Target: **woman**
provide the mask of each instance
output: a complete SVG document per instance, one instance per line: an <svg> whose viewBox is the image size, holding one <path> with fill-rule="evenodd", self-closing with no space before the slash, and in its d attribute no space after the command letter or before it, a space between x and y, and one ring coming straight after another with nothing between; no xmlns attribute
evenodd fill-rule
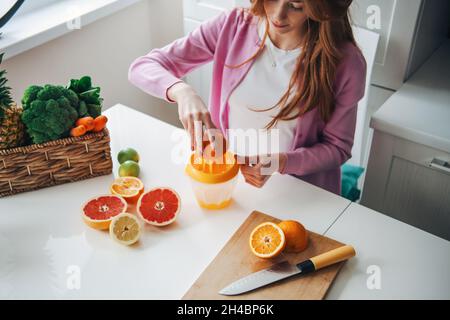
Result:
<svg viewBox="0 0 450 320"><path fill-rule="evenodd" d="M270 176L265 169L275 162L279 164L275 169L282 174L290 174L340 195L340 166L350 158L355 129L358 102L364 95L366 71L366 63L355 42L348 16L348 11L352 0L252 0L250 10L235 9L206 22L186 37L175 41L164 48L152 50L148 55L139 58L130 66L129 79L133 84L150 94L178 104L179 117L185 129L190 133L192 148L197 148L201 130L195 130L195 123L201 122L207 130L218 127L226 137L229 129L277 129L279 134L279 150L268 157L252 157L241 169L246 182L261 188ZM193 88L179 79L208 61L213 61L212 87L208 109Z"/></svg>

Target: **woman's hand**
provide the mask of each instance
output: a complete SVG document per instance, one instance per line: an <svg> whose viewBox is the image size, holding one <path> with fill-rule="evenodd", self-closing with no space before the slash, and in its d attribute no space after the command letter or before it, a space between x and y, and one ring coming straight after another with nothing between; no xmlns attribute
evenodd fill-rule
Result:
<svg viewBox="0 0 450 320"><path fill-rule="evenodd" d="M261 157L261 156L242 157L238 157L238 162L243 163L241 166L241 172L244 177L246 182L258 188L262 188L274 172L282 172L286 164L287 159L287 155L283 153Z"/></svg>
<svg viewBox="0 0 450 320"><path fill-rule="evenodd" d="M191 150L193 151L202 152L205 145L203 137L206 136L207 140L213 143L214 151L217 144L215 141L218 141L217 136L221 130L217 129L212 121L209 111L199 95L195 91L191 86L183 82L179 82L170 87L167 92L168 98L178 103L178 108L179 118L185 129L189 133L191 140ZM212 139L214 135L216 139Z"/></svg>

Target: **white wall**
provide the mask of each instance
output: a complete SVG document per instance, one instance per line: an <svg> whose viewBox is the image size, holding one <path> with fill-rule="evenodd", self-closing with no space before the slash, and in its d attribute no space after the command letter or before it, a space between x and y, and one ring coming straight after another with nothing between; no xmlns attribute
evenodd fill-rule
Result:
<svg viewBox="0 0 450 320"><path fill-rule="evenodd" d="M175 105L169 104L161 100L149 96L130 84L127 78L128 67L134 59L156 47L160 47L183 35L182 0L143 0L142 1L115 14L102 19L73 32L40 46L5 61L2 66L8 70L9 86L13 88L13 94L15 101L20 102L24 90L31 84L65 84L71 78L86 75L91 75L95 85L99 85L102 89L102 95L105 99L105 109L117 103L122 103L173 124L180 125Z"/></svg>

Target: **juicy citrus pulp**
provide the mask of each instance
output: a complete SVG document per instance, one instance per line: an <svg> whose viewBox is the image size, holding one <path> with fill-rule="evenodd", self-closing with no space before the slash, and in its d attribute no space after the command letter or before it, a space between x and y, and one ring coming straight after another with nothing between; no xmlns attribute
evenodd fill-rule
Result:
<svg viewBox="0 0 450 320"><path fill-rule="evenodd" d="M127 207L127 203L122 197L115 195L106 195L94 198L88 201L83 205L82 210L83 218L86 224L93 228L103 230L108 229L111 221L113 217L118 215L126 211Z"/></svg>
<svg viewBox="0 0 450 320"><path fill-rule="evenodd" d="M124 245L130 245L138 241L140 234L140 225L137 219L134 215L127 213L121 213L113 218L109 227L110 235L113 239Z"/></svg>
<svg viewBox="0 0 450 320"><path fill-rule="evenodd" d="M282 229L286 239L286 243L285 252L291 252L298 253L306 249L308 242L308 233L304 226L300 223L296 221L290 220L285 220L277 225Z"/></svg>
<svg viewBox="0 0 450 320"><path fill-rule="evenodd" d="M141 195L137 205L137 211L141 218L147 223L152 225L161 226L167 225L173 222L176 218L180 209L181 201L180 203L180 198L176 192L169 188L155 188Z"/></svg>
<svg viewBox="0 0 450 320"><path fill-rule="evenodd" d="M270 258L274 257L278 255L282 252L285 247L286 243L285 236L281 228L275 224L271 222L266 222L257 226L252 232L250 236L249 243L251 249L253 253L257 256L261 258Z"/></svg>
<svg viewBox="0 0 450 320"><path fill-rule="evenodd" d="M141 180L135 177L121 177L116 179L115 179L110 188L112 194L118 195L123 197L128 203L136 203L140 196L144 190L144 186Z"/></svg>

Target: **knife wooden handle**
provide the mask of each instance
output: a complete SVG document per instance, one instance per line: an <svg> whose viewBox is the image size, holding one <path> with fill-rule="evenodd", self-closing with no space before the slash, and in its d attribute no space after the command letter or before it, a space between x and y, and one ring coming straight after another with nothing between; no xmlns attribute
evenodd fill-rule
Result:
<svg viewBox="0 0 450 320"><path fill-rule="evenodd" d="M356 253L353 247L349 245L346 245L330 251L319 255L310 259L314 265L316 270L318 270L328 266L354 257Z"/></svg>
<svg viewBox="0 0 450 320"><path fill-rule="evenodd" d="M353 247L349 245L346 245L333 250L332 250L309 259L303 262L298 264L297 267L301 269L303 273L307 273L315 271L331 265L354 257L356 253Z"/></svg>

